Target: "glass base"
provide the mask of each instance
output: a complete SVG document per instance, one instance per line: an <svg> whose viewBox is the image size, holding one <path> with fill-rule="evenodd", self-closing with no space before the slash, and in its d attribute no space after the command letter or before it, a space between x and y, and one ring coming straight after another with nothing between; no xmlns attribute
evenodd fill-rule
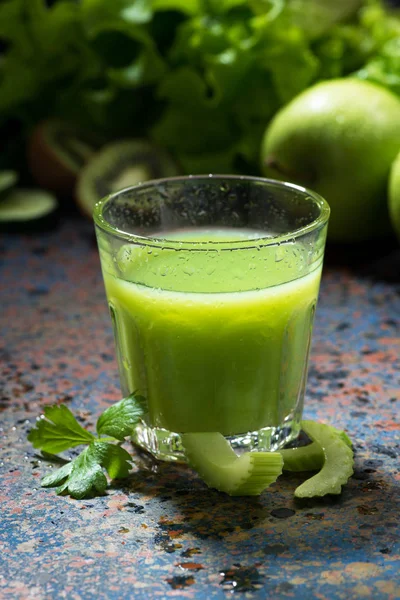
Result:
<svg viewBox="0 0 400 600"><path fill-rule="evenodd" d="M273 451L277 450L298 437L300 430L300 420L295 420L292 418L279 427L267 427L257 431L234 435L235 436L225 436L231 445L235 452L239 455L245 452L254 452ZM132 442L151 454L157 459L165 461L187 463L181 440L180 434L160 428L153 428L142 422L136 429L132 438Z"/></svg>

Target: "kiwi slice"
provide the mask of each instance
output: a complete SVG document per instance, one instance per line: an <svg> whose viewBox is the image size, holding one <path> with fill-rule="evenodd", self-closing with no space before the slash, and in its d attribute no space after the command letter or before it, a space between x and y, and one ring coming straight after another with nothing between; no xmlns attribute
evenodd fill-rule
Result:
<svg viewBox="0 0 400 600"><path fill-rule="evenodd" d="M0 231L9 233L14 232L31 232L49 228L55 224L58 212L58 204L56 198L50 193L42 190L30 189L14 189L5 198L0 201Z"/></svg>
<svg viewBox="0 0 400 600"><path fill-rule="evenodd" d="M28 141L27 155L30 172L37 183L43 188L51 191L62 197L70 196L73 191L78 173L90 157L101 146L101 140L91 133L82 130L70 124L54 119L49 119L37 125L33 131Z"/></svg>
<svg viewBox="0 0 400 600"><path fill-rule="evenodd" d="M0 200L5 197L11 188L16 184L18 179L18 175L15 171L9 170L0 170Z"/></svg>
<svg viewBox="0 0 400 600"><path fill-rule="evenodd" d="M189 463L198 473L208 486L227 493L232 496L243 496L258 495L279 477L282 472L283 459L279 452L247 452L238 457L222 434L215 432L211 433L191 433L181 434L182 445Z"/></svg>
<svg viewBox="0 0 400 600"><path fill-rule="evenodd" d="M131 139L118 141L107 145L94 155L80 173L77 184L76 199L83 213L91 218L94 206L97 201L111 193L148 180L179 175L179 170L174 160L165 152L147 140L139 139Z"/></svg>

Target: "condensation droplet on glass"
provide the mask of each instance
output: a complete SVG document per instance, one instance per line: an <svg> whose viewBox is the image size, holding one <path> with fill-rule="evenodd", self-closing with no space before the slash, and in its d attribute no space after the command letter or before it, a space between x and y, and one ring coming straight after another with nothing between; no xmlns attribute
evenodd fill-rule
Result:
<svg viewBox="0 0 400 600"><path fill-rule="evenodd" d="M131 364L129 360L125 356L122 360L122 363L125 369L128 370L131 368Z"/></svg>
<svg viewBox="0 0 400 600"><path fill-rule="evenodd" d="M275 262L281 262L284 258L287 251L286 249L279 247L277 247L275 251Z"/></svg>
<svg viewBox="0 0 400 600"><path fill-rule="evenodd" d="M190 276L194 274L195 272L195 271L194 267L190 266L191 265L187 265L183 267L183 272L188 275Z"/></svg>
<svg viewBox="0 0 400 600"><path fill-rule="evenodd" d="M243 275L241 271L237 269L235 269L232 273L233 278L236 279L243 279Z"/></svg>

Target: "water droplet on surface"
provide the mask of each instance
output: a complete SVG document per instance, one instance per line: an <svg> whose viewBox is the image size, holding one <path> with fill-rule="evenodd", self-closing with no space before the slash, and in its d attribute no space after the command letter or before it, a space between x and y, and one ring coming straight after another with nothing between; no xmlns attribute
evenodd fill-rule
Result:
<svg viewBox="0 0 400 600"><path fill-rule="evenodd" d="M275 253L275 262L280 262L284 259L286 251L283 247L282 249L280 246L276 248Z"/></svg>
<svg viewBox="0 0 400 600"><path fill-rule="evenodd" d="M220 584L224 590L232 593L239 593L252 592L261 589L262 585L262 578L257 568L252 566L248 567L243 567L240 565L234 565L234 566L226 570L220 572L220 574L223 578Z"/></svg>

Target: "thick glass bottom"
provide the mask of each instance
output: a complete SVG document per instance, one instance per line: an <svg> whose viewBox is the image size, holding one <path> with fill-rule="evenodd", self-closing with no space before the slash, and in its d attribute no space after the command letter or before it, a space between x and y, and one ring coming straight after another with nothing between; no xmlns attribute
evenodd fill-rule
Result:
<svg viewBox="0 0 400 600"><path fill-rule="evenodd" d="M297 438L300 432L300 421L292 418L278 427L267 427L257 431L234 435L235 436L226 436L235 452L239 455L244 452L255 451L274 451L279 449L289 442ZM187 463L181 440L180 434L159 428L153 428L143 422L137 427L132 439L133 443L138 445L143 449L151 454L157 459L165 461Z"/></svg>

